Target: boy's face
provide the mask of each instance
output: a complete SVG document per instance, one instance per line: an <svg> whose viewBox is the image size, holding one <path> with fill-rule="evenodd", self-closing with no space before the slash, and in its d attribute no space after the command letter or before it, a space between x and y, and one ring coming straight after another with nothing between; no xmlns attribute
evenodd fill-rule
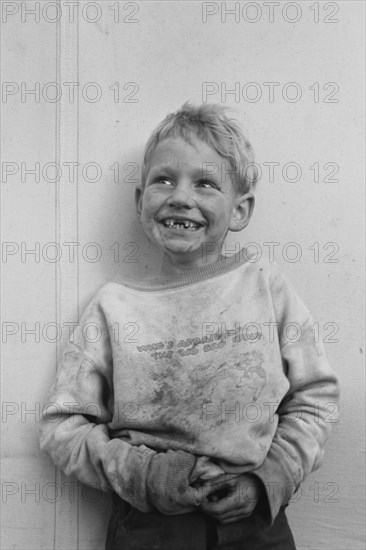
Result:
<svg viewBox="0 0 366 550"><path fill-rule="evenodd" d="M192 145L180 138L167 138L159 143L152 154L144 190L137 188L136 193L137 208L144 229L148 237L164 251L163 271L183 271L216 261L220 254L220 250L228 230L238 231L244 228L249 221L254 202L253 194L239 195L236 191L229 175L224 173L222 178L221 167L224 159L204 142L192 136ZM204 169L204 162L217 168L216 173L207 175Z"/></svg>

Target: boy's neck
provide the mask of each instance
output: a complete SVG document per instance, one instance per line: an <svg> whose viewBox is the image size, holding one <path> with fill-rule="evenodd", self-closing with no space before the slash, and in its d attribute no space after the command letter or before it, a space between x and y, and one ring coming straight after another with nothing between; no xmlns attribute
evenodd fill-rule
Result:
<svg viewBox="0 0 366 550"><path fill-rule="evenodd" d="M195 270L207 265L216 263L220 259L221 255L218 253L214 255L206 255L205 260L202 255L188 262L182 257L176 258L164 255L161 262L159 273L160 276L168 276L177 275L185 273L189 273Z"/></svg>

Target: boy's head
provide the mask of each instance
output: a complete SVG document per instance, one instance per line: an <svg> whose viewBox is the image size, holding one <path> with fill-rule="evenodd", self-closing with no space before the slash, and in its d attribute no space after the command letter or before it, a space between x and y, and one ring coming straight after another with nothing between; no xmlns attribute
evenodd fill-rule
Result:
<svg viewBox="0 0 366 550"><path fill-rule="evenodd" d="M241 231L249 222L254 204L254 197L251 191L255 184L253 155L252 148L237 124L226 116L224 107L215 105L204 105L197 107L186 104L178 111L166 117L154 131L146 146L142 170L142 181L136 192L137 210L147 236L164 251L163 267L164 271L184 271L218 259L224 241L228 231ZM210 256L206 256L209 248Z"/></svg>
<svg viewBox="0 0 366 550"><path fill-rule="evenodd" d="M257 173L254 161L254 153L250 143L235 120L227 116L228 108L217 104L205 104L194 106L187 102L177 111L167 115L153 131L145 147L141 173L141 184L144 189L152 155L159 142L170 137L175 138L179 137L188 143L192 143L192 136L204 142L219 154L224 162L217 166L208 165L203 159L202 171L208 176L212 173L218 174L224 180L229 177L239 193L244 194L254 190L257 180Z"/></svg>

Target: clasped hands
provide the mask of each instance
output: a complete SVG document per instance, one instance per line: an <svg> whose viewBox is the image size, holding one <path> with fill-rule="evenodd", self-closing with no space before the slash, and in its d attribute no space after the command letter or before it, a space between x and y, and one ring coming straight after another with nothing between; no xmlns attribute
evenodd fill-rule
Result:
<svg viewBox="0 0 366 550"><path fill-rule="evenodd" d="M224 473L210 479L189 479L196 462L196 457L183 451L168 451L164 453L157 453L152 459L148 479L153 505L161 512L169 515L190 512L198 509L223 524L231 523L250 516L253 512L259 500L261 493L261 482L254 474L228 474Z"/></svg>
<svg viewBox="0 0 366 550"><path fill-rule="evenodd" d="M259 500L261 491L261 486L257 476L250 474L224 474L220 476L204 482L199 488L202 493L202 501L198 508L222 524L228 524L250 516L253 512Z"/></svg>

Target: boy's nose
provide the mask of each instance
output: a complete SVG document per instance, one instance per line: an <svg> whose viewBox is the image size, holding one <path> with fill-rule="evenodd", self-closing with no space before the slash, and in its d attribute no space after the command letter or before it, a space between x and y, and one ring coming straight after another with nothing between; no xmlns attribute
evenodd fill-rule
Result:
<svg viewBox="0 0 366 550"><path fill-rule="evenodd" d="M172 206L174 205L179 206L193 207L194 203L192 189L188 181L181 181L176 184L170 195L168 199L168 204Z"/></svg>

